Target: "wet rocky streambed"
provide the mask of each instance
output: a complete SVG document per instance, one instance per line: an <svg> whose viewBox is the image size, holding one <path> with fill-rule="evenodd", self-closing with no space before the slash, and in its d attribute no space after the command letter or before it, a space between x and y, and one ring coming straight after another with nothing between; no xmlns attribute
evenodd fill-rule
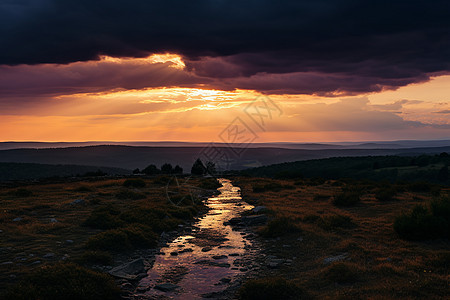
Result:
<svg viewBox="0 0 450 300"><path fill-rule="evenodd" d="M267 216L258 212L258 209L242 200L239 187L234 187L229 179L218 179L223 186L217 190L221 193L205 200L209 209L207 213L191 225L181 225L178 231L163 235L160 248L156 250L141 251L139 258L121 265L109 272L118 279L125 294L124 298L133 299L200 299L204 298L223 299L232 298L234 293L244 278L260 272L261 264L256 262L260 256L261 247L251 230L251 226L267 223ZM253 210L257 214L241 217L242 212Z"/></svg>

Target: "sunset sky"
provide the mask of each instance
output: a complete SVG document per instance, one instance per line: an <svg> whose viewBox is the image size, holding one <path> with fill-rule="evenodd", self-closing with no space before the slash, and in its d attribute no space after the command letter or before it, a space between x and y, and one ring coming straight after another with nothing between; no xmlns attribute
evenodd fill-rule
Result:
<svg viewBox="0 0 450 300"><path fill-rule="evenodd" d="M450 5L448 1L360 1L348 0L292 1L244 1L228 0L174 1L113 0L107 1L5 0L0 3L0 141L220 141L220 133L238 118L257 134L259 142L321 142L420 139L450 139ZM261 127L246 113L246 109L258 107L260 99L265 99L277 107Z"/></svg>

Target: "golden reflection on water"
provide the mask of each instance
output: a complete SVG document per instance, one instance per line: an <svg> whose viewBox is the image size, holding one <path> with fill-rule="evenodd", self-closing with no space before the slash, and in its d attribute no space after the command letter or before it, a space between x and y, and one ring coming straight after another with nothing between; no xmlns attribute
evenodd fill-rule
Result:
<svg viewBox="0 0 450 300"><path fill-rule="evenodd" d="M169 282L178 285L180 288L173 292L163 292L152 288L145 293L146 295L165 296L175 299L202 299L202 294L220 291L228 287L219 280L226 278L232 278L241 273L239 269L233 266L233 261L240 258L245 252L251 241L247 240L239 230L232 230L231 226L223 224L231 219L238 216L244 211L254 208L242 200L239 187L234 187L229 179L218 179L223 186L218 189L221 193L217 196L208 198L206 204L210 209L206 215L193 225L191 233L178 237L160 251L164 254L157 255L152 269L148 271L148 276L140 281L139 286L143 288L152 287L156 284Z"/></svg>

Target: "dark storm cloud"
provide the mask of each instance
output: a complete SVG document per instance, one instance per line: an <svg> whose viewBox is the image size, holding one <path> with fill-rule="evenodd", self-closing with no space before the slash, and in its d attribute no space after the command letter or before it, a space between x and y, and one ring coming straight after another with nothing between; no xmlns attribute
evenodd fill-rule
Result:
<svg viewBox="0 0 450 300"><path fill-rule="evenodd" d="M311 93L328 93L344 90L350 93L374 91L427 80L429 73L450 71L450 5L448 1L391 1L321 0L317 1L277 0L239 1L235 0L161 1L137 0L62 1L52 0L5 0L0 3L0 64L66 63L95 59L100 55L141 57L160 52L173 52L184 56L188 71L204 78L218 78L217 86L227 88L253 88L268 92ZM314 79L321 73L321 78L307 89L301 81L306 73L311 73ZM268 79L275 79L280 84L267 86Z"/></svg>

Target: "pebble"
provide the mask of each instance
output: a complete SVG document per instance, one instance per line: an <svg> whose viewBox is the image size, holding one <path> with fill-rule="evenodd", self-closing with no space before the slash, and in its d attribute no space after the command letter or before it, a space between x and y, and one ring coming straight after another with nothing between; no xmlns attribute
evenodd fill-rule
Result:
<svg viewBox="0 0 450 300"><path fill-rule="evenodd" d="M43 258L48 258L48 259L56 257L55 256L55 254L53 253L48 253L44 255Z"/></svg>
<svg viewBox="0 0 450 300"><path fill-rule="evenodd" d="M64 241L69 244L73 244L75 242L73 240L67 239L69 240Z"/></svg>
<svg viewBox="0 0 450 300"><path fill-rule="evenodd" d="M50 223L57 223L58 222L56 218L50 218Z"/></svg>
<svg viewBox="0 0 450 300"><path fill-rule="evenodd" d="M12 220L15 222L18 222L22 221L22 218L20 217L18 217Z"/></svg>
<svg viewBox="0 0 450 300"><path fill-rule="evenodd" d="M211 257L214 259L218 259L216 260L221 259L227 258L227 255L215 255Z"/></svg>
<svg viewBox="0 0 450 300"><path fill-rule="evenodd" d="M11 261L6 262L0 263L0 265L11 265L14 263Z"/></svg>

